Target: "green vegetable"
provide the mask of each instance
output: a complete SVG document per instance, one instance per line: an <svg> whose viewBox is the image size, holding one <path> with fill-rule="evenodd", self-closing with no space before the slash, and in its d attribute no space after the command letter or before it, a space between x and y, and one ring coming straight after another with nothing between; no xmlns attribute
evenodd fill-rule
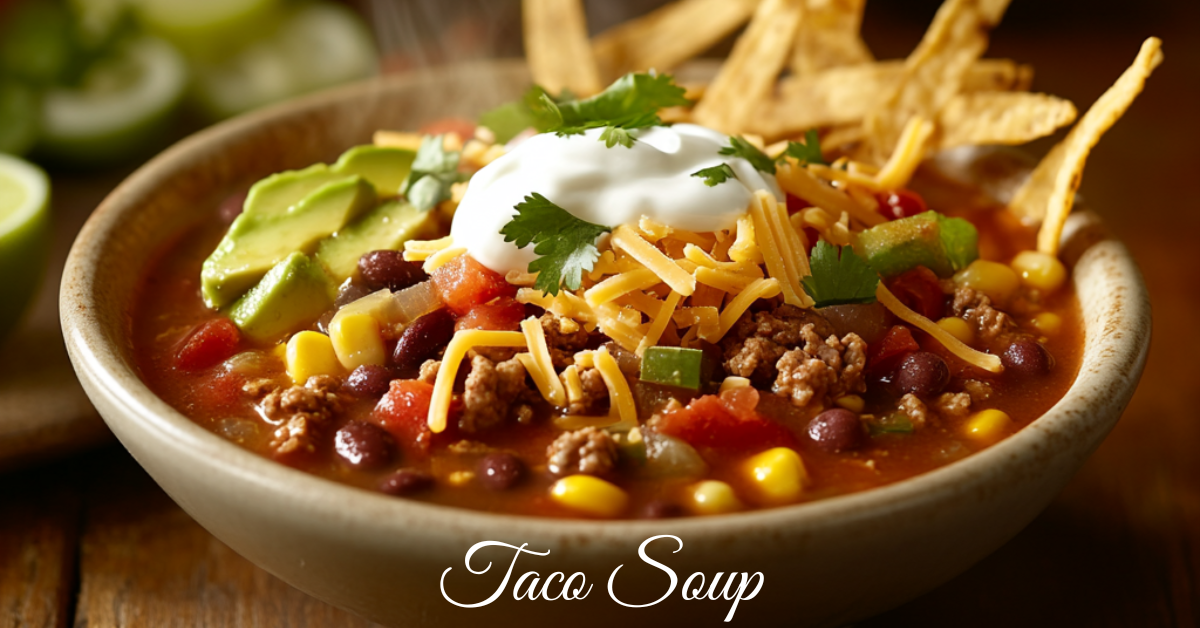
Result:
<svg viewBox="0 0 1200 628"><path fill-rule="evenodd" d="M740 136L730 136L730 146L719 149L719 154L740 157L750 162L752 166L759 171L774 174L776 170L774 161L755 146Z"/></svg>
<svg viewBox="0 0 1200 628"><path fill-rule="evenodd" d="M792 157L798 160L799 164L825 164L819 141L819 136L816 130L810 129L806 133L804 142L789 141L785 150L781 158L785 156Z"/></svg>
<svg viewBox="0 0 1200 628"><path fill-rule="evenodd" d="M802 279L802 288L815 302L815 307L824 307L833 305L871 303L875 300L875 291L880 278L871 267L848 246L836 248L822 239L813 248L810 261L811 275Z"/></svg>
<svg viewBox="0 0 1200 628"><path fill-rule="evenodd" d="M458 171L458 166L461 155L459 151L445 151L443 143L444 135L424 137L412 163L411 170L402 190L411 204L419 210L427 211L450 198L450 186L465 179Z"/></svg>
<svg viewBox="0 0 1200 628"><path fill-rule="evenodd" d="M678 347L662 346L647 347L642 360L640 379L643 381L695 390L699 390L711 380L712 362L706 359L703 350Z"/></svg>
<svg viewBox="0 0 1200 628"><path fill-rule="evenodd" d="M716 166L705 168L691 174L691 176L704 179L705 185L712 187L726 181L731 178L737 178L731 167L726 163L722 163Z"/></svg>
<svg viewBox="0 0 1200 628"><path fill-rule="evenodd" d="M885 434L910 434L914 432L914 427L908 416L900 412L892 412L874 421L868 421L868 431L871 436L875 436Z"/></svg>
<svg viewBox="0 0 1200 628"><path fill-rule="evenodd" d="M978 257L978 233L972 224L962 218L948 218L934 211L928 211L918 215L884 223L863 231L856 236L855 246L875 271L885 277L895 276L917 266L925 266L941 277L947 277L968 265Z"/></svg>
<svg viewBox="0 0 1200 628"><path fill-rule="evenodd" d="M580 134L591 128L606 128L600 138L610 148L618 144L630 148L635 140L629 130L664 125L657 111L666 107L691 105L691 101L684 97L685 89L675 85L671 76L666 74L629 73L619 79L599 94L583 100L569 100L556 103L543 92L531 109L543 126L538 127L538 131L553 131L561 136Z"/></svg>
<svg viewBox="0 0 1200 628"><path fill-rule="evenodd" d="M550 295L556 295L563 284L570 290L579 289L583 272L591 270L599 256L595 241L602 234L611 231L611 227L601 226L579 219L536 192L528 196L516 206L518 214L500 230L506 242L514 242L519 249L535 243L534 253L540 256L529 264L527 271L539 273L534 287Z"/></svg>
<svg viewBox="0 0 1200 628"><path fill-rule="evenodd" d="M541 132L546 131L556 124L561 124L561 114L557 109L548 107L541 102L542 97L551 98L543 88L535 85L525 92L521 100L510 102L482 114L479 121L480 125L493 131L497 143L506 143L523 131L532 128ZM565 92L560 100L568 99Z"/></svg>
<svg viewBox="0 0 1200 628"><path fill-rule="evenodd" d="M305 327L334 305L332 295L335 289L319 263L299 252L293 252L271 268L255 286L239 298L230 308L228 315L247 337L262 342L276 340L289 333Z"/></svg>

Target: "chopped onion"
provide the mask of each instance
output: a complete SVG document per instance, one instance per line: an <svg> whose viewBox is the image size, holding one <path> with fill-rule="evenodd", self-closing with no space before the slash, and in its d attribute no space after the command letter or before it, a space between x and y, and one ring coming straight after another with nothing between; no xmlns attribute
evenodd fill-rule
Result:
<svg viewBox="0 0 1200 628"><path fill-rule="evenodd" d="M642 437L645 444L646 462L637 470L640 476L648 478L681 477L699 477L707 474L708 466L693 446L681 439L661 434L651 429L641 429Z"/></svg>
<svg viewBox="0 0 1200 628"><path fill-rule="evenodd" d="M441 308L444 306L431 282L427 280L392 294L392 305L388 314L395 316L395 322L407 325L421 316Z"/></svg>

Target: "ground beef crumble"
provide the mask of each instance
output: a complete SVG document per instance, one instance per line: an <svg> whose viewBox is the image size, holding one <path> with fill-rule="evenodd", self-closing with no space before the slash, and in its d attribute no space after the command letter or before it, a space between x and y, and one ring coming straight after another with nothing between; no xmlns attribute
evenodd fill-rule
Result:
<svg viewBox="0 0 1200 628"><path fill-rule="evenodd" d="M550 352L553 365L556 370L561 370L574 363L574 354L587 348L589 341L589 333L573 320L560 317L550 312L545 312L540 319Z"/></svg>
<svg viewBox="0 0 1200 628"><path fill-rule="evenodd" d="M260 412L270 422L279 426L273 434L270 446L279 456L301 451L315 452L318 433L331 419L342 410L342 403L337 393L342 381L329 375L311 376L303 386L295 385L285 388L279 387L268 393L259 403Z"/></svg>
<svg viewBox="0 0 1200 628"><path fill-rule="evenodd" d="M960 287L955 290L951 308L954 316L960 317L974 325L981 340L989 343L1015 330L1016 325L1011 316L993 307L989 298L981 292L965 287Z"/></svg>
<svg viewBox="0 0 1200 628"><path fill-rule="evenodd" d="M605 475L615 468L618 455L618 446L608 432L594 427L587 427L575 431L565 432L556 438L547 449L548 468L552 474L562 476L578 473L594 475Z"/></svg>
<svg viewBox="0 0 1200 628"><path fill-rule="evenodd" d="M801 330L809 324L820 338L835 334L832 326L820 314L785 304L769 311L745 312L721 342L727 374L750 378L758 387L767 387L777 378L776 364L789 349L796 348L804 341Z"/></svg>
<svg viewBox="0 0 1200 628"><path fill-rule="evenodd" d="M497 363L482 355L471 352L471 369L467 377L462 398L464 411L459 421L459 428L466 433L475 433L501 424L510 416L515 415L521 423L532 421L533 413L529 403L531 392L526 381L526 370L518 360L510 359Z"/></svg>
<svg viewBox="0 0 1200 628"><path fill-rule="evenodd" d="M607 386L599 370L592 367L579 369L579 375L582 385L582 398L569 401L568 414L579 415L593 415L602 414L608 406L608 391Z"/></svg>
<svg viewBox="0 0 1200 628"><path fill-rule="evenodd" d="M777 376L772 389L777 393L788 397L796 407L804 407L815 401L827 405L825 401L849 394L866 392L866 387L863 372L865 367L867 345L857 334L849 333L841 339L831 334L823 341L812 324L805 324L799 332L805 346L784 353L776 364Z"/></svg>
<svg viewBox="0 0 1200 628"><path fill-rule="evenodd" d="M945 417L959 418L964 417L969 413L972 401L971 395L965 392L953 393L946 392L942 394L933 400L931 404L933 408L940 416Z"/></svg>
<svg viewBox="0 0 1200 628"><path fill-rule="evenodd" d="M899 405L899 411L907 415L914 428L917 429L923 428L929 417L929 411L926 405L915 394L907 393L901 399Z"/></svg>

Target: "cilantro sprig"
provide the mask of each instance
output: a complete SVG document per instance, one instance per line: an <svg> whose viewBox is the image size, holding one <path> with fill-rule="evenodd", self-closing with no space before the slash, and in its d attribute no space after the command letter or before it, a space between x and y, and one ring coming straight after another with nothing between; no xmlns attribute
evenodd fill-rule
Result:
<svg viewBox="0 0 1200 628"><path fill-rule="evenodd" d="M535 244L534 253L540 256L529 264L527 271L538 274L534 287L550 295L557 295L562 284L572 291L580 288L583 272L592 270L600 254L594 242L601 234L610 232L612 228L581 220L536 192L525 197L523 202L516 205L517 215L500 230L506 242L514 242L519 249Z"/></svg>
<svg viewBox="0 0 1200 628"><path fill-rule="evenodd" d="M824 307L834 305L872 303L875 299L875 291L880 278L873 269L848 246L836 247L821 239L813 248L810 259L811 275L802 279L802 288L815 301L815 307Z"/></svg>
<svg viewBox="0 0 1200 628"><path fill-rule="evenodd" d="M793 157L801 164L826 164L823 157L820 145L819 136L815 129L810 129L805 133L805 142L789 141L785 150L779 158L781 160L786 157Z"/></svg>
<svg viewBox="0 0 1200 628"><path fill-rule="evenodd" d="M496 132L498 141L506 141L522 129L532 127L541 132L554 132L561 136L581 134L590 129L603 128L600 138L609 148L618 145L631 148L635 139L632 130L665 124L657 113L663 108L693 104L684 96L685 89L675 84L670 74L629 73L619 79L599 94L583 99L577 99L565 93L556 99L540 87L533 87L519 103L512 103L486 113L481 119L481 124Z"/></svg>
<svg viewBox="0 0 1200 628"><path fill-rule="evenodd" d="M452 184L465 179L458 169L461 153L457 151L446 151L443 143L444 135L424 137L413 161L410 173L401 191L415 208L422 211L428 211L451 196L450 189Z"/></svg>
<svg viewBox="0 0 1200 628"><path fill-rule="evenodd" d="M757 170L771 174L775 174L776 170L774 161L762 151L741 136L730 136L730 146L722 148L717 152L721 155L738 157L746 160Z"/></svg>
<svg viewBox="0 0 1200 628"><path fill-rule="evenodd" d="M699 170L689 176L702 178L706 186L713 187L724 182L731 178L736 178L736 175L730 166L726 163Z"/></svg>

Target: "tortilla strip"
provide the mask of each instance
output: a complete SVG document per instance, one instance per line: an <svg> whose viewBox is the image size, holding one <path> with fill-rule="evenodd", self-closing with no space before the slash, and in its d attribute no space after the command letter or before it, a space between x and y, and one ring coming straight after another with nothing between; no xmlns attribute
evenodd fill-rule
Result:
<svg viewBox="0 0 1200 628"><path fill-rule="evenodd" d="M790 67L795 76L809 76L831 68L870 63L874 58L859 34L866 0L806 0L804 18L792 51Z"/></svg>
<svg viewBox="0 0 1200 628"><path fill-rule="evenodd" d="M638 18L618 25L596 36L591 45L602 76L608 83L629 72L650 70L667 71L710 48L750 19L760 0L678 0Z"/></svg>
<svg viewBox="0 0 1200 628"><path fill-rule="evenodd" d="M1038 236L1038 250L1050 254L1057 254L1062 229L1074 203L1074 195L1080 184L1087 156L1103 134L1121 117L1144 87L1145 81L1162 60L1161 41L1152 36L1144 42L1135 61L1089 109L1063 140L1045 156L1014 196L1009 208L1027 221L1043 221Z"/></svg>
<svg viewBox="0 0 1200 628"><path fill-rule="evenodd" d="M1077 112L1073 104L1068 100L1044 94L1015 92L977 92L957 95L948 102L941 112L937 121L941 136L934 148L944 149L962 145L1007 144L1011 145L1022 144L1050 134L1075 120Z"/></svg>
<svg viewBox="0 0 1200 628"><path fill-rule="evenodd" d="M746 30L735 44L731 53L707 89L704 97L694 109L694 119L700 124L730 134L742 133L763 102L771 96L777 78L784 67L803 14L802 0L762 0Z"/></svg>
<svg viewBox="0 0 1200 628"><path fill-rule="evenodd" d="M869 155L880 161L892 152L907 120L917 115L933 120L950 99L959 93L969 68L981 57L987 46L987 32L998 24L1010 0L945 0L919 45L906 59L902 78L892 92L877 102L875 107L863 120L870 146L866 147Z"/></svg>
<svg viewBox="0 0 1200 628"><path fill-rule="evenodd" d="M534 82L555 95L566 89L581 98L600 92L603 88L588 37L586 21L581 0L523 0L522 9L525 51Z"/></svg>
<svg viewBox="0 0 1200 628"><path fill-rule="evenodd" d="M880 94L888 93L898 85L904 70L903 61L883 61L832 69L805 77L789 76L780 82L779 96L764 103L748 130L770 139L792 135L805 130L860 122L874 107ZM962 91L998 91L1027 89L1032 73L1030 68L1006 59L984 59L972 65L964 79Z"/></svg>

